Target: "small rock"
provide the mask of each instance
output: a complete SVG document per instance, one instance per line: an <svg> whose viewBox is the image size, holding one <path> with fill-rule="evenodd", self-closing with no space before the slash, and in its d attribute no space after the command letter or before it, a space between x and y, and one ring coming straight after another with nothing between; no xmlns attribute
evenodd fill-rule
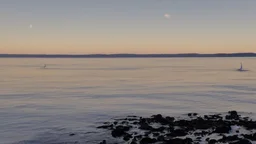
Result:
<svg viewBox="0 0 256 144"><path fill-rule="evenodd" d="M241 139L235 142L231 142L228 144L252 144L249 140L245 139Z"/></svg>
<svg viewBox="0 0 256 144"><path fill-rule="evenodd" d="M229 133L229 132L231 129L232 128L228 125L224 125L222 126L218 126L215 130L214 132L217 133Z"/></svg>
<svg viewBox="0 0 256 144"><path fill-rule="evenodd" d="M156 141L158 140L147 137L144 137L146 138L141 139L140 144L148 144L158 142Z"/></svg>
<svg viewBox="0 0 256 144"><path fill-rule="evenodd" d="M106 144L106 140L103 140L103 141L98 144Z"/></svg>
<svg viewBox="0 0 256 144"><path fill-rule="evenodd" d="M132 135L128 134L126 134L123 139L123 140L128 141L132 138Z"/></svg>
<svg viewBox="0 0 256 144"><path fill-rule="evenodd" d="M212 139L208 141L208 144L213 144L217 143L217 140L213 139Z"/></svg>

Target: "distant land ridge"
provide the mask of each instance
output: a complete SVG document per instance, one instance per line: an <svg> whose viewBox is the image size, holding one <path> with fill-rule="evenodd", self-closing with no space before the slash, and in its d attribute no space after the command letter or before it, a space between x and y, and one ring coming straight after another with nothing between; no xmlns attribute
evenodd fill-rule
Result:
<svg viewBox="0 0 256 144"><path fill-rule="evenodd" d="M123 53L125 54L81 54L77 55L73 54L0 54L0 58L161 58L188 57L256 57L256 53L222 53L208 54L190 53L172 54L127 54Z"/></svg>

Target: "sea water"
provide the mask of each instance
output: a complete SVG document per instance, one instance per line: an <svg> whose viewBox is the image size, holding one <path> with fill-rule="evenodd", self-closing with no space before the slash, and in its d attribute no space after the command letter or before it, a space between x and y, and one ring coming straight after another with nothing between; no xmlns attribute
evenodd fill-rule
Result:
<svg viewBox="0 0 256 144"><path fill-rule="evenodd" d="M176 116L192 112L196 112L204 114L214 112L226 112L230 110L236 110L243 113L254 113L256 109L256 58L86 58L82 59L74 58L65 59L57 58L0 58L0 144L62 144L87 143L91 144L98 143L104 139L110 139L110 133L98 130L96 127L104 122L115 118L129 115L148 116L159 113L166 115ZM243 69L249 70L244 72L236 71L240 66L241 61L243 64ZM74 137L68 135L75 132Z"/></svg>

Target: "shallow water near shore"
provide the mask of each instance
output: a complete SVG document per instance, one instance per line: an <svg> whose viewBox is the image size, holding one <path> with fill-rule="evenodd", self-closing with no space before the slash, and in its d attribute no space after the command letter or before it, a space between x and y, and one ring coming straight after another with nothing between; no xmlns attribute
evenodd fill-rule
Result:
<svg viewBox="0 0 256 144"><path fill-rule="evenodd" d="M148 116L159 113L164 115L179 116L191 112L197 112L202 114L213 113L226 112L230 110L236 110L246 115L255 115L256 103L256 67L255 58L142 58L76 59L68 59L10 58L1 58L0 65L0 144L23 143L35 144L48 143L91 143L89 144L99 143L103 138L114 142L119 140L111 138L111 134L95 128L104 122L119 117L125 117L129 115ZM250 71L242 72L236 71L240 66L240 62L243 62L243 67ZM46 68L40 68L46 63ZM73 132L77 135L70 136Z"/></svg>

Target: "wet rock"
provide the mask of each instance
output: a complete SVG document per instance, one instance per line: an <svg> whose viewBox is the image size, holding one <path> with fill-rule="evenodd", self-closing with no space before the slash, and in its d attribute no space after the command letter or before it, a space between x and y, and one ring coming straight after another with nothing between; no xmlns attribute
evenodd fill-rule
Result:
<svg viewBox="0 0 256 144"><path fill-rule="evenodd" d="M157 128L152 128L151 131L163 132L165 129L165 127L161 127Z"/></svg>
<svg viewBox="0 0 256 144"><path fill-rule="evenodd" d="M228 144L252 144L249 140L245 139L241 139L235 142L231 142Z"/></svg>
<svg viewBox="0 0 256 144"><path fill-rule="evenodd" d="M192 139L185 139L177 138L173 138L175 139L171 139L164 142L167 144L191 144L192 143Z"/></svg>
<svg viewBox="0 0 256 144"><path fill-rule="evenodd" d="M132 135L130 134L125 134L124 138L123 139L123 140L128 141L132 138Z"/></svg>
<svg viewBox="0 0 256 144"><path fill-rule="evenodd" d="M174 117L167 116L166 119L169 123L169 124L173 122L175 119Z"/></svg>
<svg viewBox="0 0 256 144"><path fill-rule="evenodd" d="M153 134L154 137L158 137L160 134L155 132Z"/></svg>
<svg viewBox="0 0 256 144"><path fill-rule="evenodd" d="M248 139L256 141L256 133L252 134L243 134L243 137Z"/></svg>
<svg viewBox="0 0 256 144"><path fill-rule="evenodd" d="M183 141L183 143L188 144L192 144L193 140L190 138L185 138Z"/></svg>
<svg viewBox="0 0 256 144"><path fill-rule="evenodd" d="M152 130L153 128L149 125L146 123L141 123L139 129L146 130Z"/></svg>
<svg viewBox="0 0 256 144"><path fill-rule="evenodd" d="M187 134L187 132L181 129L177 129L172 132L166 135L174 137L181 136L186 136Z"/></svg>
<svg viewBox="0 0 256 144"><path fill-rule="evenodd" d="M98 144L107 144L105 139L104 141L103 139L103 141Z"/></svg>
<svg viewBox="0 0 256 144"><path fill-rule="evenodd" d="M122 126L120 125L115 128L123 131L129 131L130 130L130 126Z"/></svg>
<svg viewBox="0 0 256 144"><path fill-rule="evenodd" d="M160 135L157 139L157 141L164 141L165 139L165 137L161 135L161 137Z"/></svg>
<svg viewBox="0 0 256 144"><path fill-rule="evenodd" d="M128 131L129 131L130 127L126 126L118 126L111 132L113 133L111 133L113 137L120 137L128 133L125 132Z"/></svg>
<svg viewBox="0 0 256 144"><path fill-rule="evenodd" d="M126 120L131 121L135 121L139 119L134 118L129 118Z"/></svg>
<svg viewBox="0 0 256 144"><path fill-rule="evenodd" d="M109 124L111 125L105 125L97 127L97 128L108 129L113 129L113 124Z"/></svg>
<svg viewBox="0 0 256 144"><path fill-rule="evenodd" d="M248 121L239 123L244 126L245 127L247 127L245 128L249 130L256 129L256 121L253 121L252 120Z"/></svg>
<svg viewBox="0 0 256 144"><path fill-rule="evenodd" d="M239 116L236 111L231 111L227 112L230 114L228 116L227 114L225 118L229 120L233 120L231 119L236 120L240 119L239 118Z"/></svg>
<svg viewBox="0 0 256 144"><path fill-rule="evenodd" d="M213 139L210 139L208 142L208 144L213 144L217 143L217 140Z"/></svg>
<svg viewBox="0 0 256 144"><path fill-rule="evenodd" d="M194 143L194 144L202 142L202 137L207 135L209 136L212 134L219 134L223 138L217 140L206 138L207 143L232 143L236 144L243 143L250 143L249 140L256 141L256 134L246 134L242 135L244 139L237 135L229 136L225 136L225 134L230 133L231 127L235 125L240 127L244 127L252 132L256 129L256 122L248 118L243 118L238 115L236 111L229 111L225 119L219 114L199 116L197 113L192 113L186 114L191 118L187 119L175 120L175 118L168 116L164 117L160 114L154 115L148 118L138 117L128 117L123 119L119 119L112 123L107 123L97 128L109 129L113 131L111 133L113 137L122 137L123 140L133 144L138 143L153 143L157 142L168 143ZM139 129L145 134L138 135L134 132L129 130L132 128ZM197 136L194 142L189 138L182 139L181 137L189 135ZM239 135L239 129L235 132ZM204 130L202 131L196 131L198 130Z"/></svg>
<svg viewBox="0 0 256 144"><path fill-rule="evenodd" d="M144 137L146 138L142 138L140 142L140 144L148 144L158 142L156 141L158 140L154 139L148 137Z"/></svg>
<svg viewBox="0 0 256 144"><path fill-rule="evenodd" d="M206 131L202 131L200 132L195 132L194 135L197 136L204 136L210 133Z"/></svg>
<svg viewBox="0 0 256 144"><path fill-rule="evenodd" d="M214 132L217 133L229 133L229 132L231 129L232 128L228 125L224 125L222 126L218 126L215 130Z"/></svg>
<svg viewBox="0 0 256 144"><path fill-rule="evenodd" d="M138 135L133 138L137 140L142 138L142 135Z"/></svg>
<svg viewBox="0 0 256 144"><path fill-rule="evenodd" d="M152 118L153 116L152 121L159 123L163 124L161 125L165 125L169 124L169 121L160 114L156 114L158 115L153 115Z"/></svg>
<svg viewBox="0 0 256 144"><path fill-rule="evenodd" d="M223 136L223 138L218 141L222 142L230 142L240 140L240 138L236 135L232 135L234 136Z"/></svg>

